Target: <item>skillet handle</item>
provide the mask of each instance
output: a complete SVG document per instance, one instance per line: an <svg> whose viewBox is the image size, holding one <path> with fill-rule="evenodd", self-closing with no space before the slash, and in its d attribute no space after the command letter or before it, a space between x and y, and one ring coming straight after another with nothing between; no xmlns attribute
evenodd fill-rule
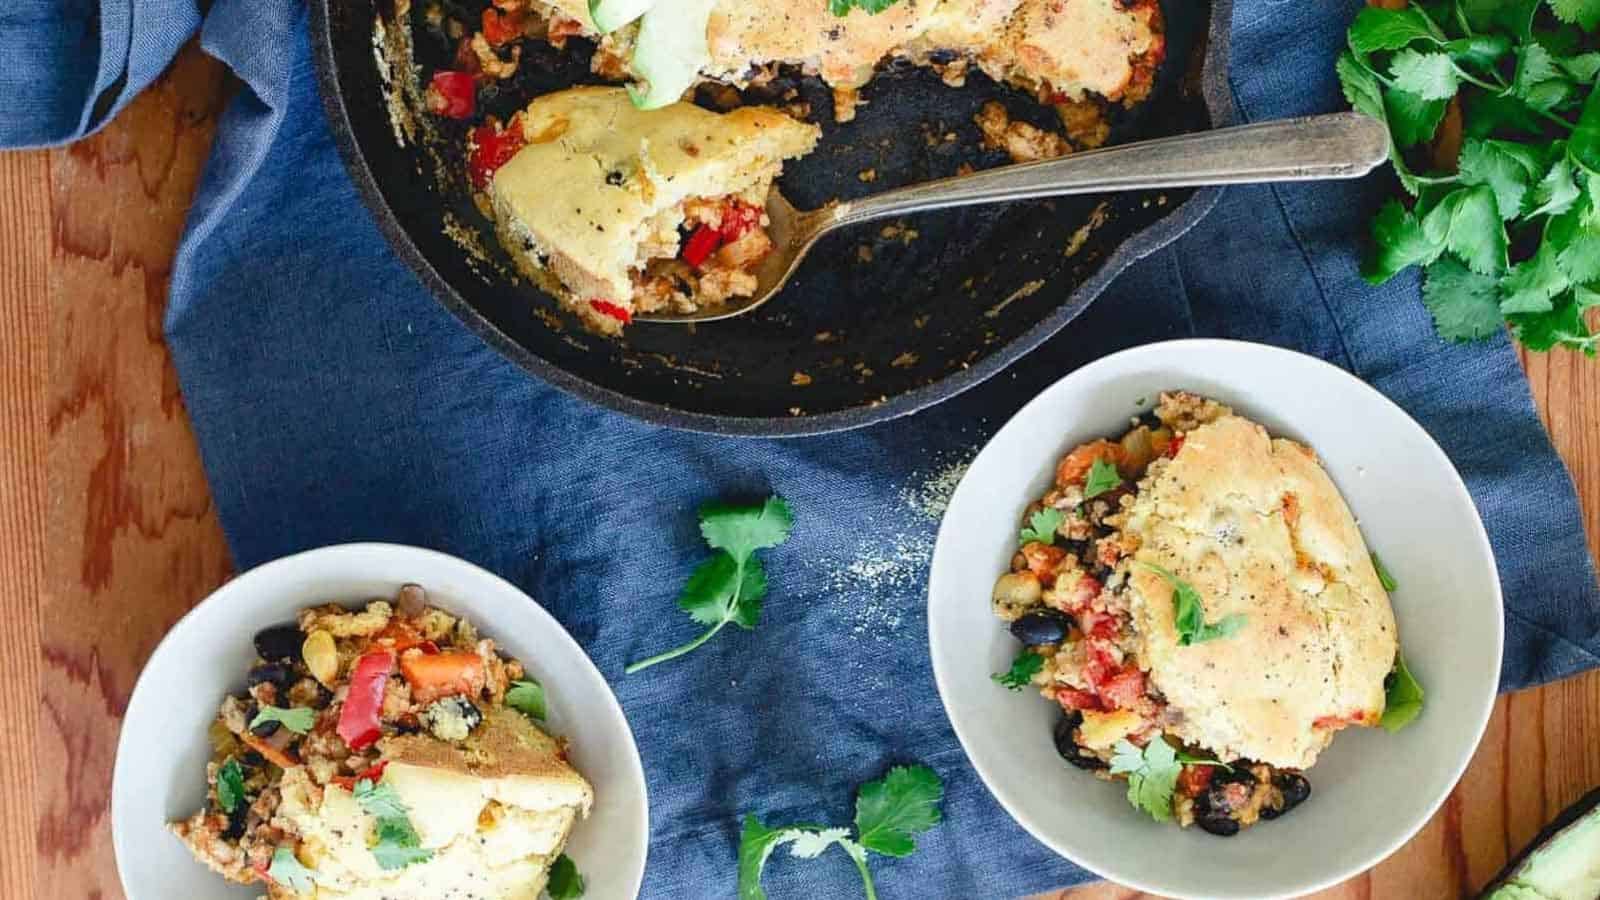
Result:
<svg viewBox="0 0 1600 900"><path fill-rule="evenodd" d="M831 207L832 215L816 223L820 231L885 217L969 205L1080 194L1235 184L1362 177L1387 159L1390 140L1384 124L1359 112L1340 113L1281 120L1182 135L1080 153L1054 159L1002 167L897 189Z"/></svg>

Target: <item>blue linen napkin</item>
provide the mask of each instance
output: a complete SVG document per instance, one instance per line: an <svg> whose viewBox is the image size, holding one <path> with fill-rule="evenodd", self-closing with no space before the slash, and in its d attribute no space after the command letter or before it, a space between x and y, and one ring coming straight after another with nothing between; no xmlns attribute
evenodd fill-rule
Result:
<svg viewBox="0 0 1600 900"><path fill-rule="evenodd" d="M587 405L529 377L491 351L434 302L389 251L345 176L315 96L303 5L295 0L217 0L201 38L249 87L229 106L175 266L166 329L224 528L240 568L317 544L384 539L436 547L479 563L523 586L563 622L612 681L639 740L651 791L653 834L645 897L733 896L739 814L753 812L772 822L849 822L855 787L898 762L923 761L944 777L948 826L928 832L911 858L872 861L883 896L1008 897L1088 878L1023 833L991 799L962 755L936 697L926 653L925 572L941 505L964 463L1015 409L1063 372L1119 348L1175 336L1220 335L1290 346L1342 365L1399 402L1439 440L1466 478L1496 548L1508 608L1503 689L1543 682L1600 664L1600 601L1570 481L1539 425L1513 351L1503 339L1463 348L1434 339L1413 278L1373 289L1356 275L1365 223L1390 181L1230 189L1211 216L1178 242L1133 267L1076 323L1005 373L932 411L856 432L781 442L666 432ZM98 74L23 108L33 122L0 124L0 139L15 144L62 140L91 128L164 64L185 21L174 3L120 0L53 22L36 0L0 18L0 85L25 79L20 66L94 58L99 31ZM621 667L697 634L671 600L701 553L693 509L706 499L787 496L799 520L794 539L767 557L773 587L757 631L724 633L689 657L630 678ZM1243 119L1258 120L1341 108L1330 65L1357 4L1239 0L1235 17L1232 89ZM808 863L776 861L766 881L774 898L859 896L858 875L841 853Z"/></svg>

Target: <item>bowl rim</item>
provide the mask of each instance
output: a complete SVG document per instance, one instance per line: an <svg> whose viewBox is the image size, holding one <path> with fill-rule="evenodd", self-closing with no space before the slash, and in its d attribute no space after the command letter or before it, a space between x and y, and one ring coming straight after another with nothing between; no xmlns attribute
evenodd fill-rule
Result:
<svg viewBox="0 0 1600 900"><path fill-rule="evenodd" d="M202 608L221 605L245 583L263 580L304 565L310 558L357 556L370 553L402 555L411 558L431 558L438 564L455 567L476 577L481 577L523 599L532 610L526 614L545 620L566 644L605 688L627 743L629 762L641 789L636 805L643 824L638 852L639 866L633 877L632 896L638 896L648 864L651 828L648 783L638 745L627 715L610 684L578 642L553 615L518 586L479 565L439 550L392 542L366 541L325 545L282 556L254 566L223 583L188 610L168 629L142 666L120 722L109 799L113 854L120 886L132 897L131 883L123 863L133 829L119 825L117 784L134 774L125 770L128 763L124 745L130 739L127 723L141 716L140 710L159 701L154 695L141 695L146 670L163 651L171 652L185 644Z"/></svg>
<svg viewBox="0 0 1600 900"><path fill-rule="evenodd" d="M413 240L386 199L362 149L345 102L334 45L330 0L309 0L313 67L322 109L344 167L360 199L390 247L434 299L491 348L529 374L579 398L648 423L686 431L738 437L801 437L849 430L906 416L948 400L989 379L1038 347L1084 311L1128 267L1187 233L1213 209L1225 189L1218 186L1199 188L1164 217L1118 244L1093 274L1073 289L1053 311L1008 343L970 365L882 401L828 412L797 416L738 416L696 412L644 400L590 381L532 352L500 329L465 298L434 267ZM1234 0L1212 0L1198 93L1212 120L1211 130L1234 125L1239 119L1228 82Z"/></svg>
<svg viewBox="0 0 1600 900"><path fill-rule="evenodd" d="M1087 380L1096 370L1122 365L1141 356L1155 358L1175 350L1196 351L1214 354L1249 353L1302 363L1307 361L1352 385L1376 404L1387 407L1424 439L1431 463L1445 473L1446 481L1473 510L1471 528L1477 539L1476 550L1489 563L1491 595L1495 604L1493 671L1500 672L1503 664L1505 606L1494 552L1475 502L1458 470L1426 429L1391 399L1351 372L1313 355L1264 343L1220 338L1185 338L1140 345L1102 357L1070 372L1041 391L1006 421L985 443L963 476L962 484L984 463L984 457L1002 434L1046 405L1046 396L1065 390L1074 382ZM953 553L954 529L948 509L939 526L930 567L927 599L931 666L941 704L965 756L989 794L1016 823L1047 848L1085 870L1110 881L1148 894L1171 895L1172 887L1145 880L1134 867L1118 861L1089 863L1052 837L1045 828L1002 796L990 774L992 766L979 760L954 711L947 683L952 677L943 661L946 652L933 625L937 563L942 552ZM1295 886L1289 896L1299 896L1332 887L1377 865L1411 840L1428 824L1456 787L1482 741L1499 692L1493 688L1478 702L1473 739L1459 747L1449 768L1448 786L1429 802L1426 812L1399 830L1387 844L1350 867ZM1243 890L1221 895L1236 900L1283 896L1277 893Z"/></svg>

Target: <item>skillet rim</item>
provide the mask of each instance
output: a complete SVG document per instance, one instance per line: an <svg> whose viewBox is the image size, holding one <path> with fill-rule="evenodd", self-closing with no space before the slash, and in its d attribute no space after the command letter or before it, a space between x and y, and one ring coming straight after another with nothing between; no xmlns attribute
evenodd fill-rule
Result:
<svg viewBox="0 0 1600 900"><path fill-rule="evenodd" d="M1094 273L1076 286L1054 310L1016 337L973 364L880 402L811 415L752 417L695 412L635 397L586 379L534 353L501 330L442 277L419 248L387 202L356 137L339 80L329 4L339 0L309 0L313 67L323 112L344 166L362 201L391 248L440 304L490 347L523 370L573 396L650 424L686 431L733 437L804 437L851 430L907 416L950 399L986 381L1037 348L1083 312L1113 280L1135 262L1169 245L1196 225L1219 201L1223 187L1201 187L1163 218L1119 242ZM1211 120L1211 131L1237 123L1237 113L1227 82L1234 0L1212 0L1200 81L1201 100Z"/></svg>

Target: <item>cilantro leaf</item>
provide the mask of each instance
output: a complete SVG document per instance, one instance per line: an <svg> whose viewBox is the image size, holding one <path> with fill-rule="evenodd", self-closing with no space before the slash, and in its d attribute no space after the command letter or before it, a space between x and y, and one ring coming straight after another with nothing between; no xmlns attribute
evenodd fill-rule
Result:
<svg viewBox="0 0 1600 900"><path fill-rule="evenodd" d="M1061 511L1052 507L1045 507L1035 512L1029 519L1029 527L1022 529L1019 536L1019 544L1024 545L1031 542L1049 544L1053 543L1065 518Z"/></svg>
<svg viewBox="0 0 1600 900"><path fill-rule="evenodd" d="M1543 170L1543 160L1539 151L1527 145L1507 141L1469 139L1463 143L1458 162L1459 177L1462 184L1471 185L1486 184L1494 191L1501 218L1507 220L1515 218L1520 214L1532 182Z"/></svg>
<svg viewBox="0 0 1600 900"><path fill-rule="evenodd" d="M1024 650L1016 656L1009 670L1004 673L995 673L991 675L992 680L1012 691L1018 691L1030 684L1032 677L1042 670L1045 659L1038 654Z"/></svg>
<svg viewBox="0 0 1600 900"><path fill-rule="evenodd" d="M245 796L242 770L236 758L230 757L218 770L216 782L216 790L218 805L224 813L231 815Z"/></svg>
<svg viewBox="0 0 1600 900"><path fill-rule="evenodd" d="M796 840L803 833L801 828L772 829L767 827L754 815L745 815L739 850L739 900L766 900L766 895L760 885L760 878L765 865L772 854L782 844Z"/></svg>
<svg viewBox="0 0 1600 900"><path fill-rule="evenodd" d="M310 708L300 707L285 709L270 705L261 705L257 713L250 722L248 728L253 729L264 722L275 721L295 734L307 734L315 723L316 711Z"/></svg>
<svg viewBox="0 0 1600 900"><path fill-rule="evenodd" d="M1497 333L1503 328L1503 318L1499 308L1498 282L1495 278L1474 273L1454 258L1445 257L1427 267L1423 287L1424 303L1433 318L1436 331L1446 340L1457 342L1476 341Z"/></svg>
<svg viewBox="0 0 1600 900"><path fill-rule="evenodd" d="M899 0L828 0L830 12L835 16L842 17L848 15L852 9L858 8L871 15L875 15L895 4Z"/></svg>
<svg viewBox="0 0 1600 900"><path fill-rule="evenodd" d="M1509 317L1515 335L1529 350L1542 351L1560 346L1582 351L1589 356L1594 356L1600 338L1589 329L1583 315L1584 309L1578 302L1563 302L1550 312L1533 315L1521 315Z"/></svg>
<svg viewBox="0 0 1600 900"><path fill-rule="evenodd" d="M551 865L546 886L546 890L553 900L574 900L583 896L585 891L585 883L574 862L566 854L560 854Z"/></svg>
<svg viewBox="0 0 1600 900"><path fill-rule="evenodd" d="M506 705L536 720L545 721L547 714L546 696L542 685L532 678L513 682L505 694L504 701Z"/></svg>
<svg viewBox="0 0 1600 900"><path fill-rule="evenodd" d="M1433 43L1439 42L1431 23L1419 10L1411 8L1393 10L1370 6L1362 9L1350 27L1348 35L1350 47L1358 53L1369 54L1376 51L1399 50L1417 40L1426 40Z"/></svg>
<svg viewBox="0 0 1600 900"><path fill-rule="evenodd" d="M1531 202L1534 207L1526 216L1531 217L1542 215L1559 215L1571 209L1581 193L1575 181L1573 164L1565 152L1565 142L1557 142L1554 148L1557 152L1557 157L1546 173L1533 188Z"/></svg>
<svg viewBox="0 0 1600 900"><path fill-rule="evenodd" d="M1372 234L1375 252L1370 255L1363 265L1362 273L1364 278L1374 284L1383 283L1399 272L1414 265L1428 265L1438 258L1443 251L1443 243L1429 239L1417 218L1398 201L1390 198L1380 209L1372 224Z"/></svg>
<svg viewBox="0 0 1600 900"><path fill-rule="evenodd" d="M1510 90L1511 94L1535 110L1548 111L1561 104L1570 94L1573 88L1572 83L1558 67L1552 54L1539 43L1530 43L1517 48L1517 66Z"/></svg>
<svg viewBox="0 0 1600 900"><path fill-rule="evenodd" d="M286 846L279 846L274 851L267 874L272 881L299 894L310 894L314 889L313 877L315 873L299 862L292 849Z"/></svg>
<svg viewBox="0 0 1600 900"><path fill-rule="evenodd" d="M1380 720L1381 727L1392 733L1396 732L1412 722L1421 712L1424 695L1423 689L1409 671L1401 654L1397 652L1393 670L1385 682L1386 695L1385 710Z"/></svg>
<svg viewBox="0 0 1600 900"><path fill-rule="evenodd" d="M1424 99L1406 90L1392 89L1383 92L1383 100L1393 140L1403 150L1432 140L1448 106L1447 101Z"/></svg>
<svg viewBox="0 0 1600 900"><path fill-rule="evenodd" d="M692 641L625 667L626 675L688 653L706 642L730 622L748 630L757 625L768 580L755 551L781 545L792 532L793 516L787 504L775 495L758 506L708 505L700 510L702 537L718 552L695 569L679 594L678 605L697 623L709 629Z"/></svg>
<svg viewBox="0 0 1600 900"><path fill-rule="evenodd" d="M1502 298L1499 305L1500 311L1506 314L1547 312L1554 308L1551 298L1566 289L1569 283L1557 262L1557 254L1551 242L1547 240L1542 242L1536 254L1531 258L1515 265L1500 283Z"/></svg>
<svg viewBox="0 0 1600 900"><path fill-rule="evenodd" d="M771 496L759 506L734 506L719 504L709 504L700 510L701 532L706 542L711 548L725 551L736 560L741 562L750 558L754 551L778 546L787 540L793 527L793 515L788 505L781 497Z"/></svg>
<svg viewBox="0 0 1600 900"><path fill-rule="evenodd" d="M1247 617L1242 614L1229 615L1215 623L1209 624L1205 621L1203 603L1199 592L1191 585L1164 567L1149 563L1141 562L1142 566L1156 573L1166 580L1173 589L1174 624L1179 646L1185 646L1230 636L1238 632L1246 623Z"/></svg>
<svg viewBox="0 0 1600 900"><path fill-rule="evenodd" d="M1591 83L1600 77L1600 51L1592 51L1584 53L1557 59L1557 65L1572 79L1581 83Z"/></svg>
<svg viewBox="0 0 1600 900"><path fill-rule="evenodd" d="M1557 18L1570 24L1575 24L1586 30L1593 31L1600 25L1600 0L1550 0L1550 5Z"/></svg>
<svg viewBox="0 0 1600 900"><path fill-rule="evenodd" d="M1393 592L1398 588L1398 584L1386 568L1377 553L1374 551L1369 553L1374 568L1381 585L1386 592Z"/></svg>
<svg viewBox="0 0 1600 900"><path fill-rule="evenodd" d="M1567 151L1571 160L1590 174L1593 189L1593 178L1600 174L1600 86L1592 89L1568 141Z"/></svg>
<svg viewBox="0 0 1600 900"><path fill-rule="evenodd" d="M849 838L850 830L844 826L824 829L800 831L793 839L789 846L791 856L801 859L815 859L830 847L837 844L843 847L854 856L856 851L851 848L860 848Z"/></svg>
<svg viewBox="0 0 1600 900"><path fill-rule="evenodd" d="M1335 66L1343 94L1354 109L1388 124L1389 122L1384 96L1378 76L1352 51L1347 50L1338 57ZM1389 154L1393 168L1404 189L1414 195L1418 193L1420 184L1410 171L1396 146L1391 132Z"/></svg>
<svg viewBox="0 0 1600 900"><path fill-rule="evenodd" d="M1124 738L1114 746L1110 767L1111 774L1126 774L1128 778L1127 796L1131 805L1144 811L1161 823L1172 819L1172 798L1182 766L1173 747L1158 735L1150 740L1142 750Z"/></svg>
<svg viewBox="0 0 1600 900"><path fill-rule="evenodd" d="M1492 67L1512 49L1511 41L1502 34L1474 34L1465 37L1449 41L1444 44L1445 49L1457 63L1468 63L1486 68Z"/></svg>
<svg viewBox="0 0 1600 900"><path fill-rule="evenodd" d="M858 791L855 821L859 843L866 849L889 856L905 857L915 850L914 837L938 824L941 818L938 806L943 797L943 787L938 775L928 766L894 766L883 778L863 785Z"/></svg>
<svg viewBox="0 0 1600 900"><path fill-rule="evenodd" d="M1410 92L1426 100L1447 100L1454 96L1458 88L1457 74L1452 59L1444 52L1423 52L1407 49L1394 54L1390 67L1394 87Z"/></svg>
<svg viewBox="0 0 1600 900"><path fill-rule="evenodd" d="M421 847L419 837L409 819L409 812L393 786L363 778L356 783L352 792L360 808L375 819L375 842L369 848L381 869L388 870L397 869L428 860L432 855L432 851Z"/></svg>
<svg viewBox="0 0 1600 900"><path fill-rule="evenodd" d="M1430 241L1440 243L1463 260L1470 269L1481 274L1501 274L1507 266L1507 237L1501 223L1495 194L1487 185L1459 188L1446 195L1422 220L1423 231Z"/></svg>
<svg viewBox="0 0 1600 900"><path fill-rule="evenodd" d="M1094 459L1086 478L1084 493L1085 499L1091 499L1107 492L1115 489L1121 485L1122 479L1116 465L1101 459Z"/></svg>
<svg viewBox="0 0 1600 900"><path fill-rule="evenodd" d="M1559 247L1559 251L1553 250L1559 269L1568 282L1579 284L1600 280L1600 221L1594 216L1589 198L1585 197L1582 202L1562 214L1551 219L1545 232L1541 250L1546 246ZM1600 178L1591 178L1592 183Z"/></svg>

